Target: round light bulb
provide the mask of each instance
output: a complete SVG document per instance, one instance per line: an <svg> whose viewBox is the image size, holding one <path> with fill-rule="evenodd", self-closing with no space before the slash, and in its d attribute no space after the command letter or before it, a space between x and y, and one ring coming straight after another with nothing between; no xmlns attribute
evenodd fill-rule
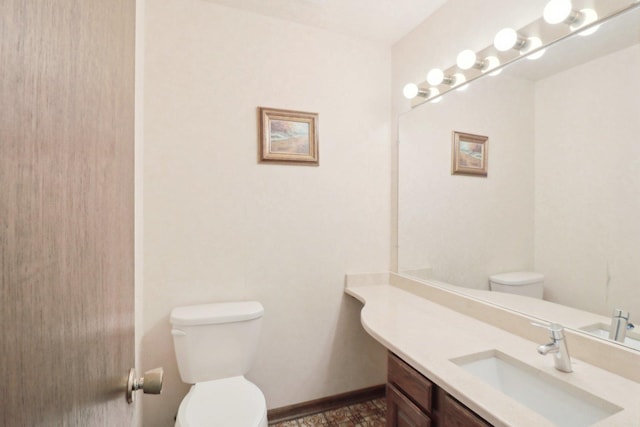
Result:
<svg viewBox="0 0 640 427"><path fill-rule="evenodd" d="M444 74L442 70L438 68L433 68L435 69L430 70L428 74L427 75L427 81L430 85L435 86L436 86L442 83L444 79Z"/></svg>
<svg viewBox="0 0 640 427"><path fill-rule="evenodd" d="M457 64L459 68L463 70L467 70L471 68L475 65L477 58L475 52L469 49L467 49L460 52L457 57Z"/></svg>
<svg viewBox="0 0 640 427"><path fill-rule="evenodd" d="M403 94L407 99L411 99L415 98L418 94L419 93L419 89L417 85L413 83L409 83L404 86L403 90Z"/></svg>
<svg viewBox="0 0 640 427"><path fill-rule="evenodd" d="M497 50L502 51L507 51L514 47L518 40L518 34L514 29L510 28L504 28L497 33L494 39L494 45Z"/></svg>
<svg viewBox="0 0 640 427"><path fill-rule="evenodd" d="M527 49L522 53L524 54L532 51L542 46L542 42L540 38L536 37L528 37ZM526 59L533 60L537 59L543 56L547 49L541 49L535 53L528 55Z"/></svg>
<svg viewBox="0 0 640 427"><path fill-rule="evenodd" d="M440 92L437 88L430 88L429 91L429 96L430 102L435 103L437 103L441 101L442 100L442 96L437 96L441 93Z"/></svg>
<svg viewBox="0 0 640 427"><path fill-rule="evenodd" d="M550 24L556 24L560 23L564 21L568 18L571 13L572 9L572 5L570 0L550 0L545 7L543 11L543 17L546 22Z"/></svg>
<svg viewBox="0 0 640 427"><path fill-rule="evenodd" d="M495 76L499 75L502 71L502 69L497 69L499 70L491 71L500 65L500 62L498 58L494 56L489 56L485 58L485 60L486 65L485 66L482 70L483 73L487 71L490 76Z"/></svg>
<svg viewBox="0 0 640 427"><path fill-rule="evenodd" d="M464 74L460 73L457 73L452 76L455 78L455 84L457 87L456 89L459 91L463 91L467 89L469 85L465 84L466 80L466 78Z"/></svg>
<svg viewBox="0 0 640 427"><path fill-rule="evenodd" d="M598 19L597 13L592 9L581 9L580 12L582 16L578 23L570 26L571 31L575 31L585 26L592 23ZM586 30L577 33L582 36L586 36L590 35L594 33L599 29L600 25L597 25Z"/></svg>

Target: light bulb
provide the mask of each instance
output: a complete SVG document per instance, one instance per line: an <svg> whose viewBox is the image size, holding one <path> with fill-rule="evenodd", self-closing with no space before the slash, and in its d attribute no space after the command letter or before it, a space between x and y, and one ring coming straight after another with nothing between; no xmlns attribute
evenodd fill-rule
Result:
<svg viewBox="0 0 640 427"><path fill-rule="evenodd" d="M469 85L465 84L466 80L466 77L461 73L457 73L452 76L455 78L455 84L457 87L456 89L459 91L463 91L467 89Z"/></svg>
<svg viewBox="0 0 640 427"><path fill-rule="evenodd" d="M518 41L518 34L514 29L510 28L504 28L497 33L494 39L494 45L497 50L502 51L507 51L511 49L515 46Z"/></svg>
<svg viewBox="0 0 640 427"><path fill-rule="evenodd" d="M419 93L419 89L417 85L413 83L409 83L404 86L403 90L403 94L407 99L411 99L415 98L418 94Z"/></svg>
<svg viewBox="0 0 640 427"><path fill-rule="evenodd" d="M540 38L536 37L529 37L528 39L527 48L525 52L524 50L522 54L530 52L542 46L542 42ZM533 60L537 59L543 56L547 49L541 49L535 53L528 55L526 59Z"/></svg>
<svg viewBox="0 0 640 427"><path fill-rule="evenodd" d="M579 30L581 28L587 25L592 23L598 19L597 13L592 9L581 9L580 12L582 16L580 20L574 25L570 25L570 29L573 31ZM594 33L599 29L600 25L597 25L586 30L577 33L582 36L586 36L590 35Z"/></svg>
<svg viewBox="0 0 640 427"><path fill-rule="evenodd" d="M429 90L429 94L430 102L435 103L437 103L441 101L442 100L442 96L436 96L440 93L438 89L436 88L430 88Z"/></svg>
<svg viewBox="0 0 640 427"><path fill-rule="evenodd" d="M565 21L570 15L572 11L572 5L570 0L550 0L545 7L543 13L543 17L546 22L550 24L557 24Z"/></svg>
<svg viewBox="0 0 640 427"><path fill-rule="evenodd" d="M502 69L497 70L493 71L492 70L500 65L500 62L498 58L494 56L489 56L485 58L485 60L486 65L483 67L482 72L489 72L490 77L491 76L496 76L502 72Z"/></svg>
<svg viewBox="0 0 640 427"><path fill-rule="evenodd" d="M430 70L428 74L427 75L427 81L430 85L435 86L436 86L442 83L444 79L444 74L442 70L438 68L433 68L435 69Z"/></svg>
<svg viewBox="0 0 640 427"><path fill-rule="evenodd" d="M457 57L457 64L459 68L463 70L467 70L473 67L476 63L477 57L474 51L468 49L460 52Z"/></svg>

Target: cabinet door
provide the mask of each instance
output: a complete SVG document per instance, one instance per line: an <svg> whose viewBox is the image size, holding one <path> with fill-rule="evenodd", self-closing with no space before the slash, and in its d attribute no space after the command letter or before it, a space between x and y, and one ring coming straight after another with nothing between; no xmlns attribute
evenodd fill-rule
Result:
<svg viewBox="0 0 640 427"><path fill-rule="evenodd" d="M487 423L482 419L473 412L458 402L449 395L445 395L443 400L442 417L442 423L441 427L488 427L491 425Z"/></svg>
<svg viewBox="0 0 640 427"><path fill-rule="evenodd" d="M387 427L431 427L431 419L425 414L403 394L390 384L387 384Z"/></svg>
<svg viewBox="0 0 640 427"><path fill-rule="evenodd" d="M425 413L431 413L432 407L433 384L426 378L402 360L393 354L389 352L388 363L388 381L397 389L407 396Z"/></svg>

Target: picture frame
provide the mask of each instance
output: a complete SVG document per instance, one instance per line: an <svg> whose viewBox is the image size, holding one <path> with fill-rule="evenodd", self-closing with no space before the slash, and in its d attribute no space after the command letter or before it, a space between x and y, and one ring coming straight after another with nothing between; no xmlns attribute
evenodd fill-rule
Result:
<svg viewBox="0 0 640 427"><path fill-rule="evenodd" d="M265 107L258 107L259 137L259 163L274 163L319 166L319 159L318 114L307 112L269 108Z"/></svg>
<svg viewBox="0 0 640 427"><path fill-rule="evenodd" d="M484 136L456 131L453 131L452 146L452 175L468 175L484 177L488 177L488 137Z"/></svg>

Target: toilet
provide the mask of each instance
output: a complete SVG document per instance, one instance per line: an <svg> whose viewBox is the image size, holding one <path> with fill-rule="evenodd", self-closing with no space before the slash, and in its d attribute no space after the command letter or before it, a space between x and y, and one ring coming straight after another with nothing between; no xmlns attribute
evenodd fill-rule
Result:
<svg viewBox="0 0 640 427"><path fill-rule="evenodd" d="M210 427L214 426L237 427L267 427L267 415L266 402L263 394L259 388L243 376L251 367L257 346L264 309L259 302L250 301L246 302L231 302L197 305L174 308L171 313L170 320L178 368L182 381L193 385L180 404L175 427Z"/></svg>
<svg viewBox="0 0 640 427"><path fill-rule="evenodd" d="M542 299L543 295L544 275L533 272L511 272L492 275L489 278L490 289L493 291L508 293Z"/></svg>

